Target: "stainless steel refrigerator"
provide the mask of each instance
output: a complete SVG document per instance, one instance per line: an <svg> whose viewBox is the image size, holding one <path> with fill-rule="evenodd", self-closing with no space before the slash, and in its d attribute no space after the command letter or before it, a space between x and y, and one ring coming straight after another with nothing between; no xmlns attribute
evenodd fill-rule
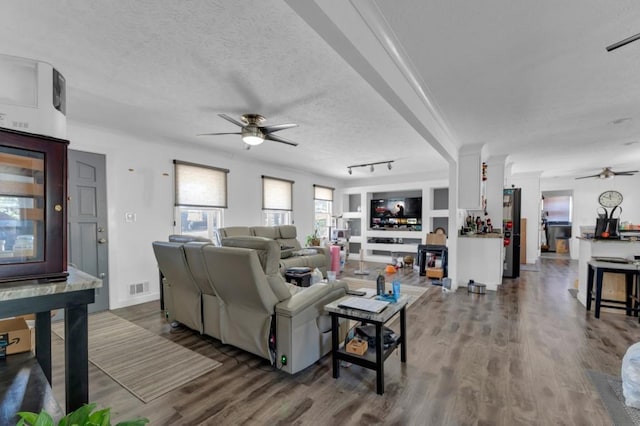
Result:
<svg viewBox="0 0 640 426"><path fill-rule="evenodd" d="M503 277L511 278L515 278L519 277L520 267L520 243L521 201L521 188L505 188L503 192L503 221L504 243L505 255Z"/></svg>

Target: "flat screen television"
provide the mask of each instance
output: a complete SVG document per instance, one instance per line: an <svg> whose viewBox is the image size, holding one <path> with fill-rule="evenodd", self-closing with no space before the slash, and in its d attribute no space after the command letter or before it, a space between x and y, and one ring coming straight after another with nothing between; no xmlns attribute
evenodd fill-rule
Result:
<svg viewBox="0 0 640 426"><path fill-rule="evenodd" d="M375 199L371 200L370 219L370 227L373 229L390 228L405 228L417 230L421 230L422 222L422 197L393 197L395 198Z"/></svg>

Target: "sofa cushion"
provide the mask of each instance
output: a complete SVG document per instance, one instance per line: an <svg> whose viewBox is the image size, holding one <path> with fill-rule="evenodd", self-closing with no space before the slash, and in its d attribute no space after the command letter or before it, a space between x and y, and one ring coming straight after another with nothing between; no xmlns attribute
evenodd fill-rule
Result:
<svg viewBox="0 0 640 426"><path fill-rule="evenodd" d="M276 240L280 238L280 234L277 227L267 226L255 226L250 228L254 236L268 238Z"/></svg>
<svg viewBox="0 0 640 426"><path fill-rule="evenodd" d="M230 237L243 236L251 236L252 234L250 228L245 226L234 226L230 227L220 228L219 232L222 238Z"/></svg>
<svg viewBox="0 0 640 426"><path fill-rule="evenodd" d="M280 234L279 238L284 239L296 239L297 237L297 233L296 226L292 225L280 225L278 228L279 234Z"/></svg>

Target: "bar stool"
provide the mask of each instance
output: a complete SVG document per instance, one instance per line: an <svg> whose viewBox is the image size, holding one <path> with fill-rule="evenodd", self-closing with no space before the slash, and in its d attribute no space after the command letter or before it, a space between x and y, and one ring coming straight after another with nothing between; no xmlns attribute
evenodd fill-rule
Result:
<svg viewBox="0 0 640 426"><path fill-rule="evenodd" d="M626 263L605 262L601 261L591 260L588 264L587 293L586 304L587 311L591 310L592 299L595 299L595 318L599 318L601 307L617 309L625 309L627 316L633 315L637 316L640 309L640 298L638 278L639 271L638 265ZM602 287L603 275L605 272L610 273L620 273L625 275L625 302L622 301L602 298ZM594 277L595 279L595 292L594 289ZM603 305L602 301L608 303ZM618 305L611 305L613 303Z"/></svg>

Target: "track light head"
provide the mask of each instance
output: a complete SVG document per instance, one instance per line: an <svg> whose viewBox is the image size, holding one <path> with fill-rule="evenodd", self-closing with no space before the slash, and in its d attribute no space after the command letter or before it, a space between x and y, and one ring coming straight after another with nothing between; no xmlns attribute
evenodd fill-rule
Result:
<svg viewBox="0 0 640 426"><path fill-rule="evenodd" d="M351 167L349 167L348 170L348 174L351 175L352 175L353 172Z"/></svg>
<svg viewBox="0 0 640 426"><path fill-rule="evenodd" d="M374 166L372 163L370 166L370 171L373 172L374 172Z"/></svg>
<svg viewBox="0 0 640 426"><path fill-rule="evenodd" d="M390 161L387 165L388 170L391 170L392 169L392 165Z"/></svg>

